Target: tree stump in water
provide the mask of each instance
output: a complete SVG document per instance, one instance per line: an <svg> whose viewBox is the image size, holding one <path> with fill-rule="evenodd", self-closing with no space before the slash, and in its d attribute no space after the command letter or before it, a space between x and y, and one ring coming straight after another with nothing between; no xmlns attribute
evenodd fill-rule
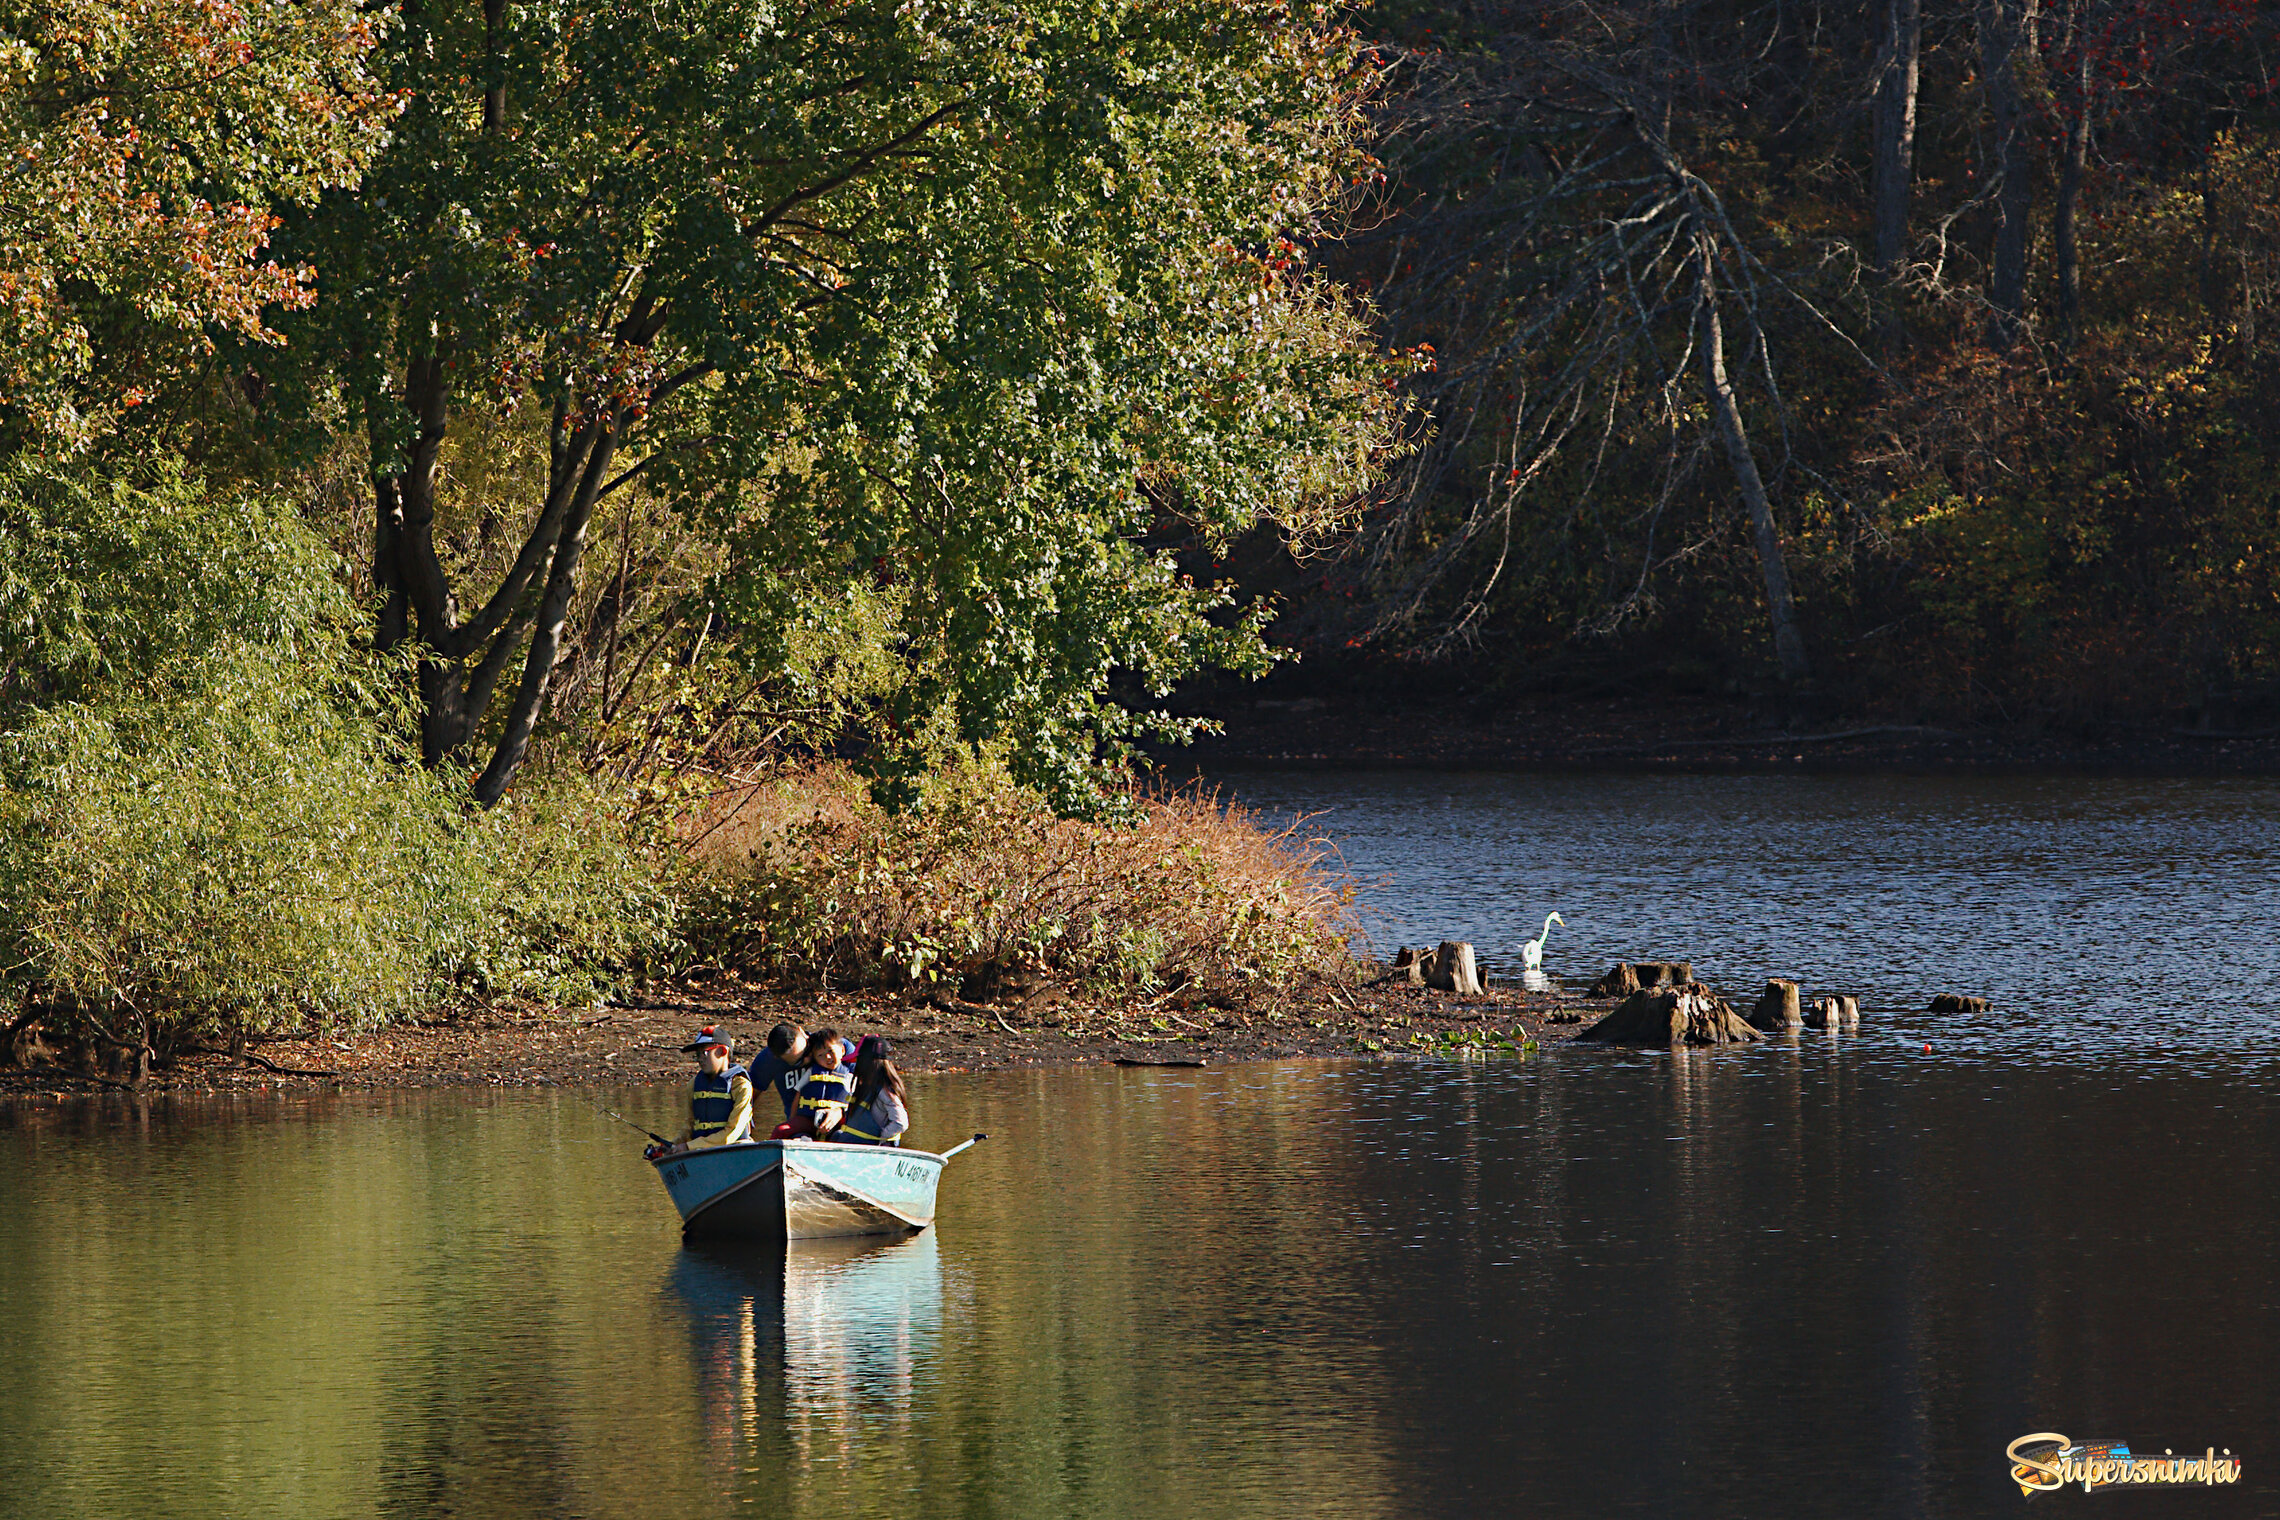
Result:
<svg viewBox="0 0 2280 1520"><path fill-rule="evenodd" d="M1747 1022L1759 1030L1780 1031L1798 1028L1802 1022L1799 984L1788 979L1769 979Z"/></svg>
<svg viewBox="0 0 2280 1520"><path fill-rule="evenodd" d="M1663 1047L1753 1042L1764 1038L1725 1002L1696 983L1683 987L1635 992L1604 1018L1576 1037L1580 1041Z"/></svg>
<svg viewBox="0 0 2280 1520"><path fill-rule="evenodd" d="M1432 955L1430 966L1425 975L1425 984L1433 989L1458 994L1478 995L1485 991L1477 971L1474 947L1468 942L1443 942Z"/></svg>
<svg viewBox="0 0 2280 1520"><path fill-rule="evenodd" d="M1389 969L1405 985L1424 988L1427 957L1419 951L1402 946L1397 953Z"/></svg>
<svg viewBox="0 0 2280 1520"><path fill-rule="evenodd" d="M1640 984L1634 967L1627 963L1618 963L1589 988L1588 995L1596 998L1613 997L1626 997L1640 990Z"/></svg>
<svg viewBox="0 0 2280 1520"><path fill-rule="evenodd" d="M1859 1023L1858 1000L1851 996L1831 996L1818 999L1805 1019L1806 1026L1818 1029L1857 1029Z"/></svg>
<svg viewBox="0 0 2280 1520"><path fill-rule="evenodd" d="M1952 1013L1980 1013L1990 1011L1990 1000L1983 997L1948 994L1936 995L1931 1001L1930 1011Z"/></svg>
<svg viewBox="0 0 2280 1520"><path fill-rule="evenodd" d="M1691 962L1644 961L1636 963L1618 963L1589 989L1588 995L1594 997L1625 997L1637 991L1669 986L1684 986L1695 981Z"/></svg>

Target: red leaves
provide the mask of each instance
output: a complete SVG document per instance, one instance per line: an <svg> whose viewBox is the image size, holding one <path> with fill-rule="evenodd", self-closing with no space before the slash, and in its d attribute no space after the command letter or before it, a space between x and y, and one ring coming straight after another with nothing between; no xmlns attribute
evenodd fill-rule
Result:
<svg viewBox="0 0 2280 1520"><path fill-rule="evenodd" d="M0 308L0 397L67 436L84 436L104 407L139 405L148 389L126 386L106 400L77 391L95 368L94 338L61 290L64 273L128 308L144 326L142 363L163 365L169 346L192 355L211 350L213 328L251 342L277 342L264 313L313 301L313 271L264 258L277 219L262 201L271 194L300 194L353 177L395 104L362 74L376 32L350 0L249 8L224 0L50 0L21 38L22 87L0 93L0 155L13 165L12 193L0 204L0 243L11 248L11 282L42 297ZM210 199L215 184L229 185L243 200ZM263 122L257 134L230 125Z"/></svg>

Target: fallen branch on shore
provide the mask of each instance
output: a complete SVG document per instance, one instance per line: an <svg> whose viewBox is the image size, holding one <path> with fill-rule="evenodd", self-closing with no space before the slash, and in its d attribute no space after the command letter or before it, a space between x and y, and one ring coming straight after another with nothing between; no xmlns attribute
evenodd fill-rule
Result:
<svg viewBox="0 0 2280 1520"><path fill-rule="evenodd" d="M1008 1034L1018 1037L1020 1033L1006 1022L994 1007L971 1003L939 993L928 996L927 1003L938 1010L977 1018L985 1014L992 1019Z"/></svg>
<svg viewBox="0 0 2280 1520"><path fill-rule="evenodd" d="M338 1077L340 1072L329 1070L291 1068L279 1065L250 1051L242 1051L241 1056L245 1061L277 1074L310 1077Z"/></svg>

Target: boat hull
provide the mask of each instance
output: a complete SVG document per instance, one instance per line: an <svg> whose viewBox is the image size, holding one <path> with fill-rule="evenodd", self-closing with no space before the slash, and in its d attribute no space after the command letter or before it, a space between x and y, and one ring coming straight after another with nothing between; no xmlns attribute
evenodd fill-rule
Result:
<svg viewBox="0 0 2280 1520"><path fill-rule="evenodd" d="M689 1235L708 1238L803 1240L903 1234L927 1228L933 1221L943 1156L886 1146L863 1146L795 1139L764 1141L691 1151L654 1162Z"/></svg>

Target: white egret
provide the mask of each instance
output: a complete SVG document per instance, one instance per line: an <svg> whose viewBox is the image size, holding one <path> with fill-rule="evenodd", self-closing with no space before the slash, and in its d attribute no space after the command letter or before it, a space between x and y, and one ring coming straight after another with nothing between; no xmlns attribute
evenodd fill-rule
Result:
<svg viewBox="0 0 2280 1520"><path fill-rule="evenodd" d="M1541 968L1544 947L1551 926L1556 923L1564 925L1564 921L1556 911L1548 915L1541 935L1525 943L1522 948L1524 968L1534 970Z"/></svg>

